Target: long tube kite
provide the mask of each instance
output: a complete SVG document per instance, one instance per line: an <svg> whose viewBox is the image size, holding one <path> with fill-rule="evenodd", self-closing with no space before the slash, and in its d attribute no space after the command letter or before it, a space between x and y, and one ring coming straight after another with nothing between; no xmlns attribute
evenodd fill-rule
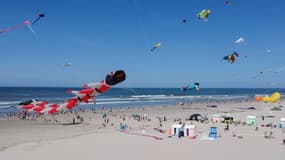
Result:
<svg viewBox="0 0 285 160"><path fill-rule="evenodd" d="M96 83L89 83L84 85L82 90L78 91L74 91L70 90L68 92L73 94L76 96L74 97L66 100L62 103L57 103L51 104L47 103L49 102L36 100L34 99L19 103L22 109L28 112L32 112L40 114L54 114L61 111L71 110L72 109L77 105L81 103L87 103L91 100L93 99L95 104L95 97L99 95L106 92L112 88L115 85L122 82L126 79L126 75L124 71L122 70L117 70L119 71L109 73L106 77L105 79L100 82Z"/></svg>

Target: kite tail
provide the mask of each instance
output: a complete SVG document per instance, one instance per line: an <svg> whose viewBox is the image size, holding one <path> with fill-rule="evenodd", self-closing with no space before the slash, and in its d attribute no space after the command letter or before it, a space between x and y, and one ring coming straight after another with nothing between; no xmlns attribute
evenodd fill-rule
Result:
<svg viewBox="0 0 285 160"><path fill-rule="evenodd" d="M29 30L34 34L35 34L35 32L31 26L30 24L26 24Z"/></svg>
<svg viewBox="0 0 285 160"><path fill-rule="evenodd" d="M3 30L0 30L0 34L3 33L8 32L19 29L20 28L24 26L25 24L26 23L23 23L19 24L20 25L10 27Z"/></svg>

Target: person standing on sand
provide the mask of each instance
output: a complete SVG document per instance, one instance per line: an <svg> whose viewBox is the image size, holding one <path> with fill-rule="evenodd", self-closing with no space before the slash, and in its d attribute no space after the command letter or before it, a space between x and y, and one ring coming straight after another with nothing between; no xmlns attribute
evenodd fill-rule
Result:
<svg viewBox="0 0 285 160"><path fill-rule="evenodd" d="M268 138L267 133L267 129L264 133L264 138Z"/></svg>
<svg viewBox="0 0 285 160"><path fill-rule="evenodd" d="M270 131L269 138L273 138L273 131Z"/></svg>

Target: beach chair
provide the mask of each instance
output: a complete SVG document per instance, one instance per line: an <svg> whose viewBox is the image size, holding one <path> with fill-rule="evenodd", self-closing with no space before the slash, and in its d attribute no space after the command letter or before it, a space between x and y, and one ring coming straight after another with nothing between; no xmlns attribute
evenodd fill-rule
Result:
<svg viewBox="0 0 285 160"><path fill-rule="evenodd" d="M217 137L217 128L215 127L211 127L210 130L209 137L212 138L216 139Z"/></svg>
<svg viewBox="0 0 285 160"><path fill-rule="evenodd" d="M120 124L120 128L121 130L125 130L126 129L126 125Z"/></svg>

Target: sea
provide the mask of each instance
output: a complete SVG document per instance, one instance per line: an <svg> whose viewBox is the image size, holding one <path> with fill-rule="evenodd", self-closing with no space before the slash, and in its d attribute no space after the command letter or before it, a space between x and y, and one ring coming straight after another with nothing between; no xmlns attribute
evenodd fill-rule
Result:
<svg viewBox="0 0 285 160"><path fill-rule="evenodd" d="M210 102L229 101L255 100L253 98L257 95L261 96L270 95L274 92L278 91L281 95L285 94L285 88L202 88L198 91L190 90L186 91L182 91L181 88L113 88L106 93L99 95L96 99L96 106L92 101L88 104L82 104L76 107L76 109L83 108L87 109L105 108L123 108L127 107L130 108L135 107L154 106L152 107L161 106L173 105L181 103ZM70 90L79 90L82 88L71 88L49 87L0 87L0 118L8 114L6 113L21 112L20 106L18 104L23 101L31 99L36 99L46 101L50 103L58 103L75 96L65 91Z"/></svg>

